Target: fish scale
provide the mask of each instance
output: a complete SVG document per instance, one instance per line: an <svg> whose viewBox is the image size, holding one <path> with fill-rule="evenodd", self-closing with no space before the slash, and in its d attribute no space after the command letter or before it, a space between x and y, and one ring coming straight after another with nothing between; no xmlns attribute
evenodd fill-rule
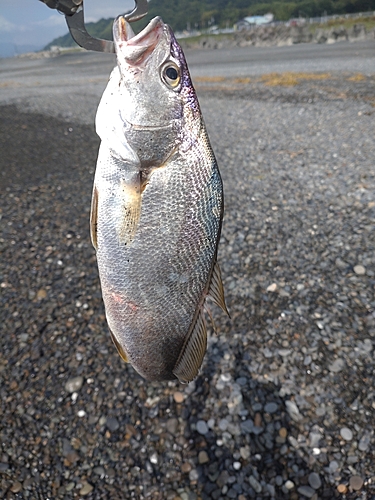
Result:
<svg viewBox="0 0 375 500"><path fill-rule="evenodd" d="M156 17L137 37L126 38L131 31L121 18L114 23L114 38L118 60L98 109L97 130L102 140L94 183L91 223L92 238L96 251L107 321L115 344L123 358L131 363L141 375L150 380L178 379L186 383L197 375L206 349L206 330L203 310L208 294L219 305L226 310L216 257L223 211L223 188L215 158L211 148L183 54L169 27ZM178 87L161 76L164 66L175 68L170 74L179 76Z"/></svg>

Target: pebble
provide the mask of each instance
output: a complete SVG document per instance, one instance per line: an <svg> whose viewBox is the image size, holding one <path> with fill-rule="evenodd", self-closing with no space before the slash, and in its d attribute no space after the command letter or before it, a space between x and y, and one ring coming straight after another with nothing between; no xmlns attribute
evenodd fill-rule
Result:
<svg viewBox="0 0 375 500"><path fill-rule="evenodd" d="M251 486L255 491L257 493L261 493L262 491L262 486L256 478L252 475L250 475L249 480L249 482Z"/></svg>
<svg viewBox="0 0 375 500"><path fill-rule="evenodd" d="M347 491L347 486L344 484L339 484L337 487L337 491L341 494L345 494Z"/></svg>
<svg viewBox="0 0 375 500"><path fill-rule="evenodd" d="M295 485L291 480L287 480L284 485L287 490L290 490L294 488L295 486Z"/></svg>
<svg viewBox="0 0 375 500"><path fill-rule="evenodd" d="M277 289L277 284L275 283L272 284L267 287L267 292L275 292Z"/></svg>
<svg viewBox="0 0 375 500"><path fill-rule="evenodd" d="M299 494L300 494L308 498L312 498L315 494L315 490L312 488L308 486L299 486L297 490Z"/></svg>
<svg viewBox="0 0 375 500"><path fill-rule="evenodd" d="M313 472L309 474L308 480L311 487L316 490L320 488L322 484L322 482L319 475L317 473Z"/></svg>
<svg viewBox="0 0 375 500"><path fill-rule="evenodd" d="M181 465L181 469L182 473L186 474L187 473L191 471L192 467L190 463L189 462L185 462Z"/></svg>
<svg viewBox="0 0 375 500"><path fill-rule="evenodd" d="M199 452L198 457L198 461L201 465L209 462L209 457L206 451L203 450Z"/></svg>
<svg viewBox="0 0 375 500"><path fill-rule="evenodd" d="M83 382L84 380L82 376L78 376L68 380L65 385L65 390L70 393L73 393L78 391L82 388Z"/></svg>
<svg viewBox="0 0 375 500"><path fill-rule="evenodd" d="M22 489L22 485L18 480L11 485L10 490L11 491L14 493L17 493L21 491Z"/></svg>
<svg viewBox="0 0 375 500"><path fill-rule="evenodd" d="M364 483L364 482L363 478L357 475L355 475L350 478L349 483L350 487L354 490L357 491L361 489Z"/></svg>
<svg viewBox="0 0 375 500"><path fill-rule="evenodd" d="M366 274L366 270L364 266L362 265L356 265L355 267L354 265L354 270L355 274L360 275L362 275L361 276Z"/></svg>
<svg viewBox="0 0 375 500"><path fill-rule="evenodd" d="M273 402L270 402L265 405L264 410L265 412L271 414L275 413L278 409L278 405L277 404Z"/></svg>
<svg viewBox="0 0 375 500"><path fill-rule="evenodd" d="M207 434L209 430L209 429L206 422L202 420L198 420L196 426L197 432L203 435Z"/></svg>
<svg viewBox="0 0 375 500"><path fill-rule="evenodd" d="M333 373L337 373L341 372L344 368L345 367L345 363L344 359L339 358L335 360L334 361L334 362L328 366L328 369Z"/></svg>
<svg viewBox="0 0 375 500"><path fill-rule="evenodd" d="M178 391L176 391L173 396L176 403L180 404L183 403L183 402L185 398L183 393Z"/></svg>
<svg viewBox="0 0 375 500"><path fill-rule="evenodd" d="M345 427L343 428L341 428L340 433L341 437L345 440L347 441L351 441L353 438L353 433L349 428Z"/></svg>
<svg viewBox="0 0 375 500"><path fill-rule="evenodd" d="M169 433L173 435L175 435L177 431L178 427L178 419L176 418L171 418L170 420L169 418L166 424L166 428Z"/></svg>
<svg viewBox="0 0 375 500"><path fill-rule="evenodd" d="M86 484L85 482L80 490L80 495L85 496L92 492L94 488L93 487L91 484L86 482Z"/></svg>
<svg viewBox="0 0 375 500"><path fill-rule="evenodd" d="M361 451L367 451L367 450L369 447L371 440L370 436L368 434L364 434L361 438L358 444L358 449Z"/></svg>
<svg viewBox="0 0 375 500"><path fill-rule="evenodd" d="M107 417L106 420L106 427L112 432L114 432L118 430L120 426L120 424L116 417Z"/></svg>

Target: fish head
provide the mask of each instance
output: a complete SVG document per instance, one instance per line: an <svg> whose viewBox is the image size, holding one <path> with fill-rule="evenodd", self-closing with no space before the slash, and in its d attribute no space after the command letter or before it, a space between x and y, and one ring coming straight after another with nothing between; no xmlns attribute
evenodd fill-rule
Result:
<svg viewBox="0 0 375 500"><path fill-rule="evenodd" d="M113 71L99 107L96 123L99 136L103 139L106 133L110 135L119 126L140 130L160 129L173 127L176 133L176 140L180 137L181 142L191 143L190 136L197 134L200 127L201 114L184 55L170 27L159 17L154 18L141 32L135 35L130 25L124 17L120 16L114 21L113 32L118 65ZM111 129L103 130L103 123L112 123ZM188 119L190 131L182 133Z"/></svg>

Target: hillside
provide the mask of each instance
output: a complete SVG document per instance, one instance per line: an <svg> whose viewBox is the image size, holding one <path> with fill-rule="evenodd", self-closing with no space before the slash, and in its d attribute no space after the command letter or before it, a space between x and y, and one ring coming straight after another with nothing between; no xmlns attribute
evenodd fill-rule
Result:
<svg viewBox="0 0 375 500"><path fill-rule="evenodd" d="M188 29L205 29L212 25L217 25L222 27L231 26L239 20L250 15L262 15L268 12L272 12L277 20L287 20L294 17L311 17L325 15L375 11L375 0L279 0L275 1L269 0L151 0L149 4L149 12L146 18L134 24L135 31L139 30L151 19L156 16L161 16L166 23L170 24L174 31L182 31ZM99 20L95 23L88 23L86 27L88 32L92 35L99 38L112 39L112 28L113 18ZM69 34L55 39L44 48L48 49L54 45L65 47L75 46L74 42Z"/></svg>

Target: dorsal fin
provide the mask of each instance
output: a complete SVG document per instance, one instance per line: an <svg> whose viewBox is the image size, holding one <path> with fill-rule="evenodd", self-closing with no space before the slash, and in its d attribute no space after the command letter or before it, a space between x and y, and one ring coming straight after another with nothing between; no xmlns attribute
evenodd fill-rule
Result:
<svg viewBox="0 0 375 500"><path fill-rule="evenodd" d="M216 305L217 305L230 317L225 301L224 292L222 281L220 268L218 263L216 260L213 270L209 289L208 294Z"/></svg>
<svg viewBox="0 0 375 500"><path fill-rule="evenodd" d="M117 349L119 354L123 360L127 363L129 363L129 360L127 355L124 349L120 344L115 336L111 330L112 329L109 329L111 336L113 342Z"/></svg>
<svg viewBox="0 0 375 500"><path fill-rule="evenodd" d="M187 383L193 380L197 375L205 354L207 346L207 332L202 308L200 308L194 325L185 341L179 357L173 371L174 375L178 378L181 383Z"/></svg>
<svg viewBox="0 0 375 500"><path fill-rule="evenodd" d="M92 244L94 247L96 251L97 249L97 227L98 205L98 191L96 187L97 186L94 186L91 205L90 224L90 232Z"/></svg>

